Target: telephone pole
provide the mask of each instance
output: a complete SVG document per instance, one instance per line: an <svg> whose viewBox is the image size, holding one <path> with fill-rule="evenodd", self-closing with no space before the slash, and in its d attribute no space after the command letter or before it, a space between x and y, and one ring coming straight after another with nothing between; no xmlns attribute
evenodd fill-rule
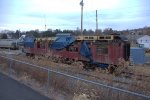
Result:
<svg viewBox="0 0 150 100"><path fill-rule="evenodd" d="M47 28L46 23L46 15L44 15L44 19L45 27L45 32Z"/></svg>
<svg viewBox="0 0 150 100"><path fill-rule="evenodd" d="M83 9L84 3L83 5L83 0L80 2L81 8L81 33L83 36Z"/></svg>
<svg viewBox="0 0 150 100"><path fill-rule="evenodd" d="M97 9L96 11L96 34L98 30L98 20Z"/></svg>

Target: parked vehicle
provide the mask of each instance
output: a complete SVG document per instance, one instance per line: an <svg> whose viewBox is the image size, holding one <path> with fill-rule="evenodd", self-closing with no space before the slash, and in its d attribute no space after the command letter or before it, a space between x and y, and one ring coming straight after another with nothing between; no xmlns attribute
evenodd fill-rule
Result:
<svg viewBox="0 0 150 100"><path fill-rule="evenodd" d="M0 48L14 49L18 49L17 39L0 39Z"/></svg>

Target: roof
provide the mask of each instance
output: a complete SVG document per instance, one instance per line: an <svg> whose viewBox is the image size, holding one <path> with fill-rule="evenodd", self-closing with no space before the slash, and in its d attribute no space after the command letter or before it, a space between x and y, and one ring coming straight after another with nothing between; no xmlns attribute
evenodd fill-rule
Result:
<svg viewBox="0 0 150 100"><path fill-rule="evenodd" d="M35 39L34 37L25 37L24 41L22 42L24 42L24 46L33 48L34 47L34 43Z"/></svg>
<svg viewBox="0 0 150 100"><path fill-rule="evenodd" d="M55 41L52 43L50 47L53 49L59 50L63 49L73 43L76 39L74 37L70 36L65 36L61 37L57 37Z"/></svg>
<svg viewBox="0 0 150 100"><path fill-rule="evenodd" d="M137 39L138 40L150 40L150 36L148 35L144 35L144 36Z"/></svg>
<svg viewBox="0 0 150 100"><path fill-rule="evenodd" d="M136 35L130 34L125 36L130 40L136 40L144 36L145 35Z"/></svg>

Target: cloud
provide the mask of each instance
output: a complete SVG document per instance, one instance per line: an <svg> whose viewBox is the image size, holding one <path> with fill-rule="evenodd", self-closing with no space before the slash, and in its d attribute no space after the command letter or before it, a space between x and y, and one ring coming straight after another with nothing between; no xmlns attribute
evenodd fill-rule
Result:
<svg viewBox="0 0 150 100"><path fill-rule="evenodd" d="M37 0L10 0L12 1L6 0L2 0L0 6L1 6L0 13L1 13L0 20L0 26L3 27L7 27L13 29L21 28L22 29L32 29L30 28L36 29L38 28L43 29L44 25L46 24L48 28L58 28L62 29L65 28L72 29L76 29L76 27L80 27L80 11L81 9L79 4L81 0L50 0L41 0L43 1ZM149 5L150 1L148 0L99 0L95 0L87 1L89 0L84 0L84 18L83 22L84 28L91 29L95 29L95 10L98 10L98 19L100 28L104 28L111 27L117 29L121 29L142 26L142 25L146 26L150 25L149 21L150 17L150 9Z"/></svg>

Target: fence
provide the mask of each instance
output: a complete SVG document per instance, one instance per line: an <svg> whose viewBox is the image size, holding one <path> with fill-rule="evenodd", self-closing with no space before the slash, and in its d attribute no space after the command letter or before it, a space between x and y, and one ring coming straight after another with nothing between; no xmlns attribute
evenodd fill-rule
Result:
<svg viewBox="0 0 150 100"><path fill-rule="evenodd" d="M56 94L59 93L60 93L64 95L63 98L66 100L77 99L75 98L83 97L88 100L128 100L149 100L150 98L150 96L148 96L134 92L118 88L103 84L93 81L70 75L57 71L39 66L37 65L14 59L13 58L9 56L9 57L0 56L0 71L6 73L10 76L20 80L27 83L27 84L31 84L29 85L34 88L36 86L40 88L37 90L40 90L46 93L51 97L49 98L53 98L57 99L62 98L62 96L59 97L58 94ZM57 93L56 93L54 93L54 91L56 92L57 91Z"/></svg>

